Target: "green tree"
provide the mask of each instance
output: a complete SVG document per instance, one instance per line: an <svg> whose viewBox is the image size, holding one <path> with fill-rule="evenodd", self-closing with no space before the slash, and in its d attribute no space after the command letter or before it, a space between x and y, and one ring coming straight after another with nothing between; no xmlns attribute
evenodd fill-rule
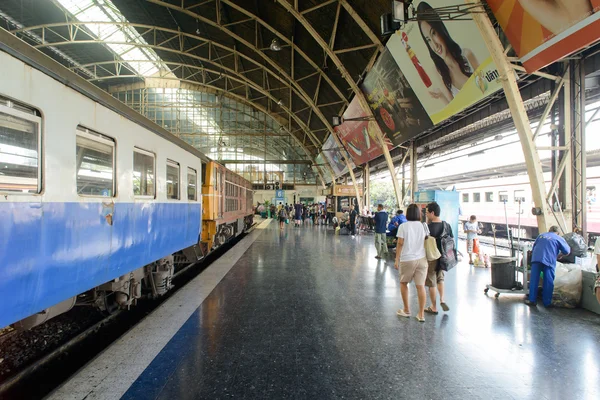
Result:
<svg viewBox="0 0 600 400"><path fill-rule="evenodd" d="M370 202L375 208L377 204L382 204L389 210L393 210L397 207L395 195L394 188L392 183L388 181L370 181Z"/></svg>

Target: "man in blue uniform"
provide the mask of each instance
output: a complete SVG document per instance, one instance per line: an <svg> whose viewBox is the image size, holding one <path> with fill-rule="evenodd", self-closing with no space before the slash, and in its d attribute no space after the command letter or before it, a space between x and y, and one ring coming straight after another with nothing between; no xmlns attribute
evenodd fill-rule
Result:
<svg viewBox="0 0 600 400"><path fill-rule="evenodd" d="M544 307L551 306L554 285L556 261L560 253L568 255L571 251L569 246L564 239L557 234L559 228L556 226L552 226L549 231L538 236L533 246L531 258L531 277L529 297L525 302L528 306L537 306L537 295L540 276L540 272L544 273L543 282L543 290L542 295Z"/></svg>
<svg viewBox="0 0 600 400"><path fill-rule="evenodd" d="M390 231L389 236L397 237L394 235L396 235L398 228L402 223L407 222L406 216L404 215L402 210L397 210L396 215L393 217L388 225L388 231Z"/></svg>
<svg viewBox="0 0 600 400"><path fill-rule="evenodd" d="M374 216L375 226L375 245L377 250L377 254L376 259L380 259L384 256L388 254L386 239L386 225L388 220L388 216L387 212L383 211L383 204L378 204L377 211Z"/></svg>

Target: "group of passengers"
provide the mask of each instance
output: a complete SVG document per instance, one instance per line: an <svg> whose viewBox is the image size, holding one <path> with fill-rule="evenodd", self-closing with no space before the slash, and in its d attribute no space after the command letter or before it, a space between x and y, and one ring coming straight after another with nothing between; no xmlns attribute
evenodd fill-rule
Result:
<svg viewBox="0 0 600 400"><path fill-rule="evenodd" d="M305 204L298 202L292 205L287 203L285 205L280 202L276 210L276 214L278 218L280 226L280 229L284 229L285 225L290 219L294 221L294 226L299 227L305 224L312 223L316 225L325 224L326 220L326 209L324 205L319 203L309 204Z"/></svg>
<svg viewBox="0 0 600 400"><path fill-rule="evenodd" d="M374 215L375 223L375 244L377 251L377 259L383 259L388 253L387 239L388 230L395 232L397 239L395 263L395 269L399 270L403 308L397 311L397 315L408 318L411 314L408 297L408 284L413 280L417 290L419 308L416 317L417 321L424 322L424 313L438 315L437 300L437 295L439 291L440 307L445 311L450 310L444 299L444 272L441 268L439 259L430 261L426 259L425 239L430 236L434 238L439 252L442 253L441 239L445 236L453 237L451 226L440 218L441 209L438 203L433 202L426 205L426 223L421 223L421 211L418 205L414 204L409 205L405 216L400 209L388 224L388 214L383 209L383 205L379 204ZM429 289L430 306L426 308L426 285Z"/></svg>

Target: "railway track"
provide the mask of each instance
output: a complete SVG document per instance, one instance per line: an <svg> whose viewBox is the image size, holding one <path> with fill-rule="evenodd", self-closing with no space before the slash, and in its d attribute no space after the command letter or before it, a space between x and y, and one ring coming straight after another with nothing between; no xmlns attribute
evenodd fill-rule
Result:
<svg viewBox="0 0 600 400"><path fill-rule="evenodd" d="M496 247L503 249L511 249L511 241L507 239L503 238L496 238L495 243ZM487 246L494 246L494 238L489 236L485 236L479 235L478 239L480 243ZM534 240L533 239L523 238L519 239L515 238L513 240L513 248L517 250L518 242L523 243L529 243L533 244ZM466 234L459 233L459 239L466 241Z"/></svg>
<svg viewBox="0 0 600 400"><path fill-rule="evenodd" d="M62 343L48 350L24 364L17 370L0 375L0 400L20 398L34 399L43 397L48 394L94 357L140 321L223 254L246 235L243 234L210 254L204 259L198 262L189 264L176 272L173 277L175 288L159 299L147 299L130 310L126 312L119 310L87 327ZM22 333L10 328L0 329L0 346L16 338ZM0 372L7 357L0 355ZM258 224L255 223L245 234L252 232ZM12 356L18 357L21 351L15 350Z"/></svg>

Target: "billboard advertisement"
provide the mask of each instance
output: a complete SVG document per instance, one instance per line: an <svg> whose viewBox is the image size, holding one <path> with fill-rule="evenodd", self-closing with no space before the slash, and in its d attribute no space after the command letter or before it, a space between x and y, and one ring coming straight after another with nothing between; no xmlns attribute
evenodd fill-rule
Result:
<svg viewBox="0 0 600 400"><path fill-rule="evenodd" d="M578 50L591 44L600 38L600 0L486 0L489 6L519 57L527 72L533 72Z"/></svg>
<svg viewBox="0 0 600 400"><path fill-rule="evenodd" d="M315 161L317 165L313 166L313 171L318 174L317 169L321 174L323 178L327 183L332 181L331 174L330 175L328 168L327 170L327 165L323 153L319 153L315 159Z"/></svg>
<svg viewBox="0 0 600 400"><path fill-rule="evenodd" d="M352 158L355 165L362 165L382 154L382 150L377 139L377 123L374 121L346 121L341 125L334 128L334 129L340 140ZM368 113L363 110L357 97L354 97L343 115L344 119L350 119L363 117L367 117ZM385 142L389 142L388 147L390 150L393 146L387 137Z"/></svg>
<svg viewBox="0 0 600 400"><path fill-rule="evenodd" d="M334 172L335 177L345 174L348 170L345 163L342 159L343 155L338 146L335 140L331 134L325 142L322 147L322 153L329 163ZM348 160L352 168L352 161Z"/></svg>
<svg viewBox="0 0 600 400"><path fill-rule="evenodd" d="M419 101L404 75L388 49L386 47L376 62L365 78L361 86L378 124L385 136L390 139L394 146L401 145L432 126L431 120Z"/></svg>
<svg viewBox="0 0 600 400"><path fill-rule="evenodd" d="M416 0L412 3L417 12L417 20L406 23L402 30L396 32L388 41L387 47L399 66L414 92L434 124L441 122L502 88L498 72L490 54L474 21L470 20L452 21L441 19L434 9L456 5L456 0L434 0L422 1ZM419 20L419 14L427 16Z"/></svg>

